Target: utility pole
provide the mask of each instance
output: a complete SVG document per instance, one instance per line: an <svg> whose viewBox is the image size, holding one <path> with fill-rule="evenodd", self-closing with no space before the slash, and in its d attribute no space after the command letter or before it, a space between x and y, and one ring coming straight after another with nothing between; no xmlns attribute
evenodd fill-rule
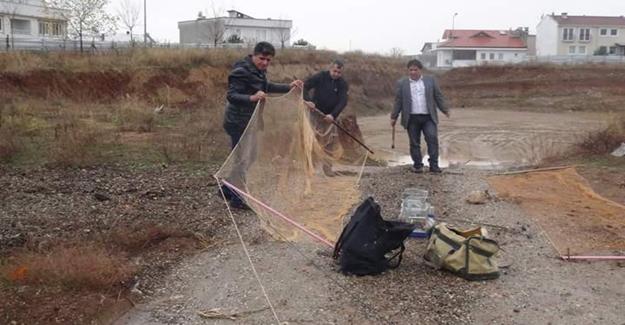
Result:
<svg viewBox="0 0 625 325"><path fill-rule="evenodd" d="M144 36L144 47L147 47L147 19L146 4L147 0L144 0Z"/></svg>
<svg viewBox="0 0 625 325"><path fill-rule="evenodd" d="M459 13L454 13L452 17L452 28L450 34L450 39L452 43L451 54L452 55L451 62L451 66L453 69L454 57L454 45L453 40L454 42L453 36L455 25L455 18L458 14Z"/></svg>

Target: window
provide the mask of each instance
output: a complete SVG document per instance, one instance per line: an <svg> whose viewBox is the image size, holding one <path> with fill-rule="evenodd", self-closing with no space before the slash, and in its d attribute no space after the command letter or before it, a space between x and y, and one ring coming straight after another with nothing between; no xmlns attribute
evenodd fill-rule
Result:
<svg viewBox="0 0 625 325"><path fill-rule="evenodd" d="M610 31L610 35L613 36L618 36L618 30L616 29L611 29Z"/></svg>
<svg viewBox="0 0 625 325"><path fill-rule="evenodd" d="M489 58L490 60L494 60L495 58L495 57L494 53L489 53Z"/></svg>
<svg viewBox="0 0 625 325"><path fill-rule="evenodd" d="M481 56L481 60L486 60L486 53L481 53L480 58Z"/></svg>
<svg viewBox="0 0 625 325"><path fill-rule="evenodd" d="M62 36L63 34L63 26L61 22L41 21L39 21L39 35L44 36Z"/></svg>
<svg viewBox="0 0 625 325"><path fill-rule="evenodd" d="M581 54L586 54L586 46L579 46L578 53Z"/></svg>
<svg viewBox="0 0 625 325"><path fill-rule="evenodd" d="M569 54L575 54L576 46L569 46Z"/></svg>
<svg viewBox="0 0 625 325"><path fill-rule="evenodd" d="M589 41L590 39L590 29L584 28L582 29L580 29L579 38L580 41Z"/></svg>
<svg viewBox="0 0 625 325"><path fill-rule="evenodd" d="M3 31L3 16L0 16L0 33L4 32Z"/></svg>
<svg viewBox="0 0 625 325"><path fill-rule="evenodd" d="M615 54L616 54L616 48L615 46L611 46L609 47L609 51L608 53L612 55Z"/></svg>
<svg viewBox="0 0 625 325"><path fill-rule="evenodd" d="M499 53L498 56L498 60L503 60L503 53Z"/></svg>
<svg viewBox="0 0 625 325"><path fill-rule="evenodd" d="M603 36L607 36L607 29L600 29L600 35Z"/></svg>
<svg viewBox="0 0 625 325"><path fill-rule="evenodd" d="M566 41L572 41L574 40L574 36L573 35L574 29L572 28L564 28L563 31L563 40Z"/></svg>

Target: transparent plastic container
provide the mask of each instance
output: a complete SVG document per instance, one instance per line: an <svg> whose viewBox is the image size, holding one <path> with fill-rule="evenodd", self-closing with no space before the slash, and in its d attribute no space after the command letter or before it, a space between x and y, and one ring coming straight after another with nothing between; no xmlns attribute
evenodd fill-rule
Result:
<svg viewBox="0 0 625 325"><path fill-rule="evenodd" d="M427 200L428 196L428 191L417 188L405 188L403 192L402 197L404 199L420 199L424 201Z"/></svg>

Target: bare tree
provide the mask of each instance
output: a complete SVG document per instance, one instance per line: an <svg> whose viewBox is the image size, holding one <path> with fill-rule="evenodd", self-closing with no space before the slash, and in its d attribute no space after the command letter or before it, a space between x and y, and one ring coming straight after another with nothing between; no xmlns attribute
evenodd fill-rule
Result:
<svg viewBox="0 0 625 325"><path fill-rule="evenodd" d="M116 28L116 17L109 15L104 8L108 5L109 0L49 0L48 2L53 6L66 10L61 13L62 17L67 20L70 33L79 38L80 46L80 51L83 52L83 38L86 36L93 36L110 33Z"/></svg>
<svg viewBox="0 0 625 325"><path fill-rule="evenodd" d="M226 18L219 15L224 11L220 8L217 8L214 2L210 2L210 11L212 15L210 18L206 19L199 24L200 28L202 28L204 34L213 45L215 47L217 47L219 43L223 42L226 30L225 26ZM203 28L205 25L206 29Z"/></svg>
<svg viewBox="0 0 625 325"><path fill-rule="evenodd" d="M139 21L141 10L135 1L131 0L122 0L118 9L118 17L122 23L128 30L130 37L131 46L134 46L133 30L137 25Z"/></svg>
<svg viewBox="0 0 625 325"><path fill-rule="evenodd" d="M401 58L403 55L404 51L400 48L397 47L393 47L390 51L389 55L392 57L397 58Z"/></svg>
<svg viewBox="0 0 625 325"><path fill-rule="evenodd" d="M291 39L295 36L296 32L296 28L292 27L292 25L291 21L287 20L283 20L281 19L278 27L275 31L275 33L279 41L280 41L281 47L283 50L286 46L286 44L289 44Z"/></svg>
<svg viewBox="0 0 625 325"><path fill-rule="evenodd" d="M10 44L8 39L7 41L7 47L13 48L15 47L14 38L14 27L13 22L17 14L18 4L10 1L3 1L2 6L2 12L6 12L8 19L9 17L9 24L8 29L9 27L10 42Z"/></svg>

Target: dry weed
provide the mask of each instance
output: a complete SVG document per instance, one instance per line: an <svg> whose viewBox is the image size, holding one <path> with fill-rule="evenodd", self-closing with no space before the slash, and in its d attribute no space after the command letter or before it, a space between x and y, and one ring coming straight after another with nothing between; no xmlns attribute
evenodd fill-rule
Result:
<svg viewBox="0 0 625 325"><path fill-rule="evenodd" d="M583 154L593 154L597 155L606 154L618 147L623 142L625 142L625 117L620 117L615 119L604 129L587 135L578 145L578 153Z"/></svg>
<svg viewBox="0 0 625 325"><path fill-rule="evenodd" d="M18 256L0 268L2 277L11 283L20 284L27 284L41 286L56 286L66 289L109 289L125 282L136 272L136 268L124 257L112 254L103 248L92 244L79 246L65 247L58 247L46 254L29 252Z"/></svg>

